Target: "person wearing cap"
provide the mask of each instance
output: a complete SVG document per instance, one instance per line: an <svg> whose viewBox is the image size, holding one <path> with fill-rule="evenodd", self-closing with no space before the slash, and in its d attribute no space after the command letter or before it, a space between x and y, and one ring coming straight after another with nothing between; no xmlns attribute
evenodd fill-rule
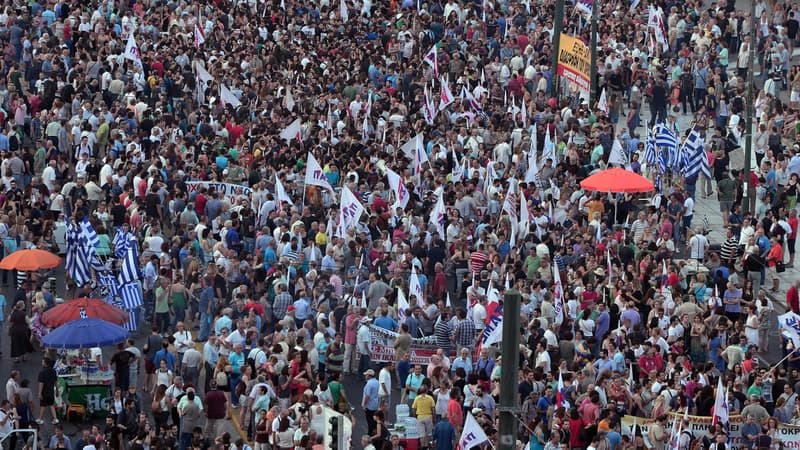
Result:
<svg viewBox="0 0 800 450"><path fill-rule="evenodd" d="M368 317L362 317L359 322L359 326L356 337L356 343L359 354L360 352L360 357L358 369L358 373L364 373L370 368L371 362L371 340L370 323L373 321Z"/></svg>
<svg viewBox="0 0 800 450"><path fill-rule="evenodd" d="M366 383L363 390L361 405L365 413L365 419L367 424L368 434L373 435L375 434L375 422L374 415L379 407L379 393L380 389L378 380L375 377L375 373L373 369L368 369L362 373L366 380Z"/></svg>

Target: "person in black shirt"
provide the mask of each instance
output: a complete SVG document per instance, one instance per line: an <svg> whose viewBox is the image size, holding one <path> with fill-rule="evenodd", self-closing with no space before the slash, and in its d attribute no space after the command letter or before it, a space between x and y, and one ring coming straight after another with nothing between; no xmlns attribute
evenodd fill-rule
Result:
<svg viewBox="0 0 800 450"><path fill-rule="evenodd" d="M160 220L162 216L161 200L158 194L159 186L159 182L154 182L151 187L150 191L147 195L145 199L145 205L146 211L148 218L154 218Z"/></svg>
<svg viewBox="0 0 800 450"><path fill-rule="evenodd" d="M130 384L130 365L136 356L134 354L126 350L123 343L119 343L117 346L117 351L113 356L110 362L114 367L115 373L116 386L117 386L125 392Z"/></svg>
<svg viewBox="0 0 800 450"><path fill-rule="evenodd" d="M40 411L36 422L41 425L43 422L43 416L46 409L49 409L53 419L52 424L59 424L54 405L55 403L56 385L58 377L56 372L53 367L54 361L48 358L43 358L42 363L43 369L39 372L38 377L39 388L38 393L40 404Z"/></svg>
<svg viewBox="0 0 800 450"><path fill-rule="evenodd" d="M112 221L114 230L115 233L117 228L123 226L124 222L125 224L126 208L120 202L119 198L116 196L112 196L112 202L113 206L111 208L110 213L112 217Z"/></svg>

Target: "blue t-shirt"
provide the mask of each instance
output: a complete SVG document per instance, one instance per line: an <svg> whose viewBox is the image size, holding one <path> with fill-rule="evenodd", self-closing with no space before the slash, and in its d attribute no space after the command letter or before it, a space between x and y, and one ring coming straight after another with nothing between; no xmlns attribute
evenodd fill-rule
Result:
<svg viewBox="0 0 800 450"><path fill-rule="evenodd" d="M245 357L243 352L239 354L233 352L229 353L229 362L231 366L233 374L237 375L241 373L241 368L245 362Z"/></svg>
<svg viewBox="0 0 800 450"><path fill-rule="evenodd" d="M166 360L168 370L174 370L175 364L175 358L173 354L162 348L162 349L155 353L153 360L154 364L157 369L160 365L161 359Z"/></svg>
<svg viewBox="0 0 800 450"><path fill-rule="evenodd" d="M396 321L388 316L382 316L374 320L374 325L387 330L394 331L398 329L398 325Z"/></svg>
<svg viewBox="0 0 800 450"><path fill-rule="evenodd" d="M447 420L439 420L433 431L433 437L436 442L436 450L453 450L453 442L456 438L454 426Z"/></svg>

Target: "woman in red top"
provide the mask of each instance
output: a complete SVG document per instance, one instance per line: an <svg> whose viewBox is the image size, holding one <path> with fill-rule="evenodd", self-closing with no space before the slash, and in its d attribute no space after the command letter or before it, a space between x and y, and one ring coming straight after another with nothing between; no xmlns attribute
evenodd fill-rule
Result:
<svg viewBox="0 0 800 450"><path fill-rule="evenodd" d="M771 276L773 283L773 287L770 291L774 293L778 292L780 280L779 281L777 270L777 264L783 261L783 250L781 245L774 236L771 240L771 248L766 258L767 262L768 270Z"/></svg>

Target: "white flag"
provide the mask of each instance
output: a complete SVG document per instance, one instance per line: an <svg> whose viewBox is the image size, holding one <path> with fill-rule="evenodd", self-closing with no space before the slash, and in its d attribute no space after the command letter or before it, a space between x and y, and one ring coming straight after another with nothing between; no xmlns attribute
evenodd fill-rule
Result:
<svg viewBox="0 0 800 450"><path fill-rule="evenodd" d="M207 83L213 81L214 79L206 69L200 64L195 64L195 70L197 78L200 82Z"/></svg>
<svg viewBox="0 0 800 450"><path fill-rule="evenodd" d="M366 290L362 290L361 307L362 308L367 310L368 304L366 297Z"/></svg>
<svg viewBox="0 0 800 450"><path fill-rule="evenodd" d="M713 423L719 422L726 425L729 421L729 415L726 392L723 388L722 375L718 379L718 384L715 399Z"/></svg>
<svg viewBox="0 0 800 450"><path fill-rule="evenodd" d="M292 95L290 85L285 88L286 94L285 92L283 104L286 109L291 112L292 112L295 105L295 102Z"/></svg>
<svg viewBox="0 0 800 450"><path fill-rule="evenodd" d="M340 15L343 23L347 22L349 18L349 14L346 2L345 0L340 0Z"/></svg>
<svg viewBox="0 0 800 450"><path fill-rule="evenodd" d="M608 116L609 110L606 95L606 91L604 87L598 100L597 109L603 112Z"/></svg>
<svg viewBox="0 0 800 450"><path fill-rule="evenodd" d="M440 112L448 107L447 106L453 103L455 99L452 93L449 88L449 83L442 77L440 80L441 89L440 87L440 100L438 108Z"/></svg>
<svg viewBox="0 0 800 450"><path fill-rule="evenodd" d="M622 146L619 139L615 139L613 143L608 162L610 164L617 164L621 166L627 166L628 162Z"/></svg>
<svg viewBox="0 0 800 450"><path fill-rule="evenodd" d="M424 61L432 67L434 71L434 76L438 77L439 73L438 72L438 66L437 47L435 43L429 51L424 57Z"/></svg>
<svg viewBox="0 0 800 450"><path fill-rule="evenodd" d="M553 272L554 318L554 323L560 326L563 321L563 286L561 282L559 269L555 262L552 264Z"/></svg>
<svg viewBox="0 0 800 450"><path fill-rule="evenodd" d="M234 108L240 107L241 102L227 87L220 83L220 99L223 105L230 105Z"/></svg>
<svg viewBox="0 0 800 450"><path fill-rule="evenodd" d="M782 315L778 316L778 324L782 334L786 338L792 341L795 350L800 348L800 315L790 311Z"/></svg>
<svg viewBox="0 0 800 450"><path fill-rule="evenodd" d="M430 214L429 220L429 224L433 226L438 232L441 239L445 239L445 226L447 223L447 214L443 199L443 189L439 193L437 201L433 209Z"/></svg>
<svg viewBox="0 0 800 450"><path fill-rule="evenodd" d="M131 32L128 38L125 50L124 57L126 59L133 61L139 69L143 69L140 50L135 41L133 32Z"/></svg>
<svg viewBox="0 0 800 450"><path fill-rule="evenodd" d="M332 192L333 192L333 188L321 166L310 151L307 155L305 179L305 186L312 185L319 186Z"/></svg>
<svg viewBox="0 0 800 450"><path fill-rule="evenodd" d="M397 207L405 209L410 199L410 194L406 187L402 176L392 170L387 168L386 175L387 173L388 182L395 196L395 203L390 207L393 215Z"/></svg>
<svg viewBox="0 0 800 450"><path fill-rule="evenodd" d="M412 270L411 275L409 281L409 295L415 295L418 306L424 305L424 301L425 297L416 270L416 266L412 265Z"/></svg>
<svg viewBox="0 0 800 450"><path fill-rule="evenodd" d="M406 297L402 289L398 287L397 292L397 312L400 323L405 323L406 311L410 306Z"/></svg>
<svg viewBox="0 0 800 450"><path fill-rule="evenodd" d="M518 232L519 236L519 239L524 241L528 234L531 222L531 212L529 208L523 190L520 193L520 203L519 226Z"/></svg>
<svg viewBox="0 0 800 450"><path fill-rule="evenodd" d="M539 177L538 175L539 171L535 151L531 151L528 156L528 166L525 177L525 183L536 183Z"/></svg>
<svg viewBox="0 0 800 450"><path fill-rule="evenodd" d="M465 174L464 165L459 162L456 154L454 149L451 149L452 155L453 165L451 173L451 181L454 183L460 182L464 178Z"/></svg>
<svg viewBox="0 0 800 450"><path fill-rule="evenodd" d="M290 197L286 192L280 180L276 174L276 184L275 182L276 195L279 202L284 201L291 205L294 205Z"/></svg>
<svg viewBox="0 0 800 450"><path fill-rule="evenodd" d="M342 215L343 223L342 225L345 232L357 224L364 212L364 207L350 189L345 186L342 189L340 204L340 210Z"/></svg>
<svg viewBox="0 0 800 450"><path fill-rule="evenodd" d="M557 161L555 150L555 146L554 142L551 138L550 130L549 126L546 126L546 131L543 149L542 161L546 161L547 157L548 158L552 159L555 164Z"/></svg>
<svg viewBox="0 0 800 450"><path fill-rule="evenodd" d="M194 44L195 48L199 49L201 45L205 42L204 33L202 29L196 24L195 23L194 34Z"/></svg>
<svg viewBox="0 0 800 450"><path fill-rule="evenodd" d="M446 305L445 303L446 308L452 308L451 299L450 300L450 295L449 290L446 294Z"/></svg>
<svg viewBox="0 0 800 450"><path fill-rule="evenodd" d="M413 161L415 157L417 148L419 146L421 146L424 139L423 133L419 133L407 141L401 146L401 150L408 159Z"/></svg>
<svg viewBox="0 0 800 450"><path fill-rule="evenodd" d="M485 348L491 345L502 341L503 329L503 316L501 316L494 329L488 332L488 336L484 331L483 338L481 345L481 348Z"/></svg>
<svg viewBox="0 0 800 450"><path fill-rule="evenodd" d="M291 143L292 139L296 139L302 143L302 121L298 118L281 131L279 137Z"/></svg>
<svg viewBox="0 0 800 450"><path fill-rule="evenodd" d="M522 100L521 111L521 123L523 128L527 128L527 114L526 103L524 98L524 96Z"/></svg>

